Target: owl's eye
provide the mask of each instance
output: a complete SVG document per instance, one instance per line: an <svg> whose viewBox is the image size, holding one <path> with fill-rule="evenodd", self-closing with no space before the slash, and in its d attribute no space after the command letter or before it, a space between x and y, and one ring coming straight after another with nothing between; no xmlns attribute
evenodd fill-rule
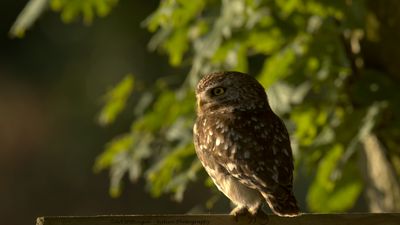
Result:
<svg viewBox="0 0 400 225"><path fill-rule="evenodd" d="M218 96L221 95L225 92L225 88L219 87L215 87L217 88L212 89L212 93L214 96Z"/></svg>

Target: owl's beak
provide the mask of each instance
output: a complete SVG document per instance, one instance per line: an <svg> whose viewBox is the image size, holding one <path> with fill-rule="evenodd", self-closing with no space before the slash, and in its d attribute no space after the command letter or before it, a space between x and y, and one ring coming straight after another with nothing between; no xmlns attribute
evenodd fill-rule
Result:
<svg viewBox="0 0 400 225"><path fill-rule="evenodd" d="M197 94L196 97L197 112L199 113L203 110L202 109L204 110L204 107L208 107L206 106L209 102L209 99L205 92L204 92Z"/></svg>

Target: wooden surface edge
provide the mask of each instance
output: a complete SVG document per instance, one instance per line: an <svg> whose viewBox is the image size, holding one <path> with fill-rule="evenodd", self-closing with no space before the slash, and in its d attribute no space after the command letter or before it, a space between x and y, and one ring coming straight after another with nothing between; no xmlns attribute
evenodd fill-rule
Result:
<svg viewBox="0 0 400 225"><path fill-rule="evenodd" d="M85 216L60 216L38 217L36 221L36 225L218 225L227 225L232 224L239 225L250 224L255 225L259 224L278 225L314 225L318 224L331 225L339 225L343 224L347 225L370 225L374 224L387 225L400 225L400 213L350 213L348 214L303 214L297 217L289 218L280 217L275 215L268 215L268 218L263 220L258 219L255 221L249 218L243 217L236 221L234 216L223 214L159 214L137 215L107 215Z"/></svg>

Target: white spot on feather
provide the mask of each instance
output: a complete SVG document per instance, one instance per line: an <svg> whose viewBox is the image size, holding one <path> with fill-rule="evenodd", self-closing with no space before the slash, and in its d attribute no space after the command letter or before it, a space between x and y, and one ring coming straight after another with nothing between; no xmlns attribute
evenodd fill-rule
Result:
<svg viewBox="0 0 400 225"><path fill-rule="evenodd" d="M244 154L244 158L246 159L250 158L250 152L249 151L245 151Z"/></svg>
<svg viewBox="0 0 400 225"><path fill-rule="evenodd" d="M228 142L227 144L226 142L224 145L224 150L228 150L229 146Z"/></svg>
<svg viewBox="0 0 400 225"><path fill-rule="evenodd" d="M232 149L231 147L231 155L234 156L237 150L237 148L235 145Z"/></svg>
<svg viewBox="0 0 400 225"><path fill-rule="evenodd" d="M235 170L236 169L236 165L232 163L228 163L227 166L228 170L231 171Z"/></svg>
<svg viewBox="0 0 400 225"><path fill-rule="evenodd" d="M217 137L216 140L215 144L217 145L215 146L219 146L221 143L221 141L219 137Z"/></svg>
<svg viewBox="0 0 400 225"><path fill-rule="evenodd" d="M259 183L263 186L266 187L267 186L265 182L261 179L258 177L254 175L252 176L255 180L259 181L257 182Z"/></svg>
<svg viewBox="0 0 400 225"><path fill-rule="evenodd" d="M211 141L211 136L209 135L207 135L206 140L206 141L208 145Z"/></svg>

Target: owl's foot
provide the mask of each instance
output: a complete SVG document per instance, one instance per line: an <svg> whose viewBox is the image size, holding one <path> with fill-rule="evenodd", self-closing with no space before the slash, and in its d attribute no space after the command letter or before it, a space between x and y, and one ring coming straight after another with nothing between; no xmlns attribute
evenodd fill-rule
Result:
<svg viewBox="0 0 400 225"><path fill-rule="evenodd" d="M248 209L244 206L238 206L234 208L230 213L230 215L237 216L245 215L249 214L249 213Z"/></svg>
<svg viewBox="0 0 400 225"><path fill-rule="evenodd" d="M247 209L246 207L238 206L232 210L230 214L231 215L235 216L235 221L237 222L241 219L247 219L249 224L267 224L269 219L267 215L267 214L262 211L261 207L256 207Z"/></svg>
<svg viewBox="0 0 400 225"><path fill-rule="evenodd" d="M235 218L235 221L238 222L239 218L239 217L246 216L250 215L248 209L244 206L237 206L237 207L233 209L230 213L231 216L232 214Z"/></svg>
<svg viewBox="0 0 400 225"><path fill-rule="evenodd" d="M269 219L267 214L263 211L261 205L258 205L252 208L249 208L248 210L250 214L251 215L250 220L251 223L262 224L268 224Z"/></svg>

